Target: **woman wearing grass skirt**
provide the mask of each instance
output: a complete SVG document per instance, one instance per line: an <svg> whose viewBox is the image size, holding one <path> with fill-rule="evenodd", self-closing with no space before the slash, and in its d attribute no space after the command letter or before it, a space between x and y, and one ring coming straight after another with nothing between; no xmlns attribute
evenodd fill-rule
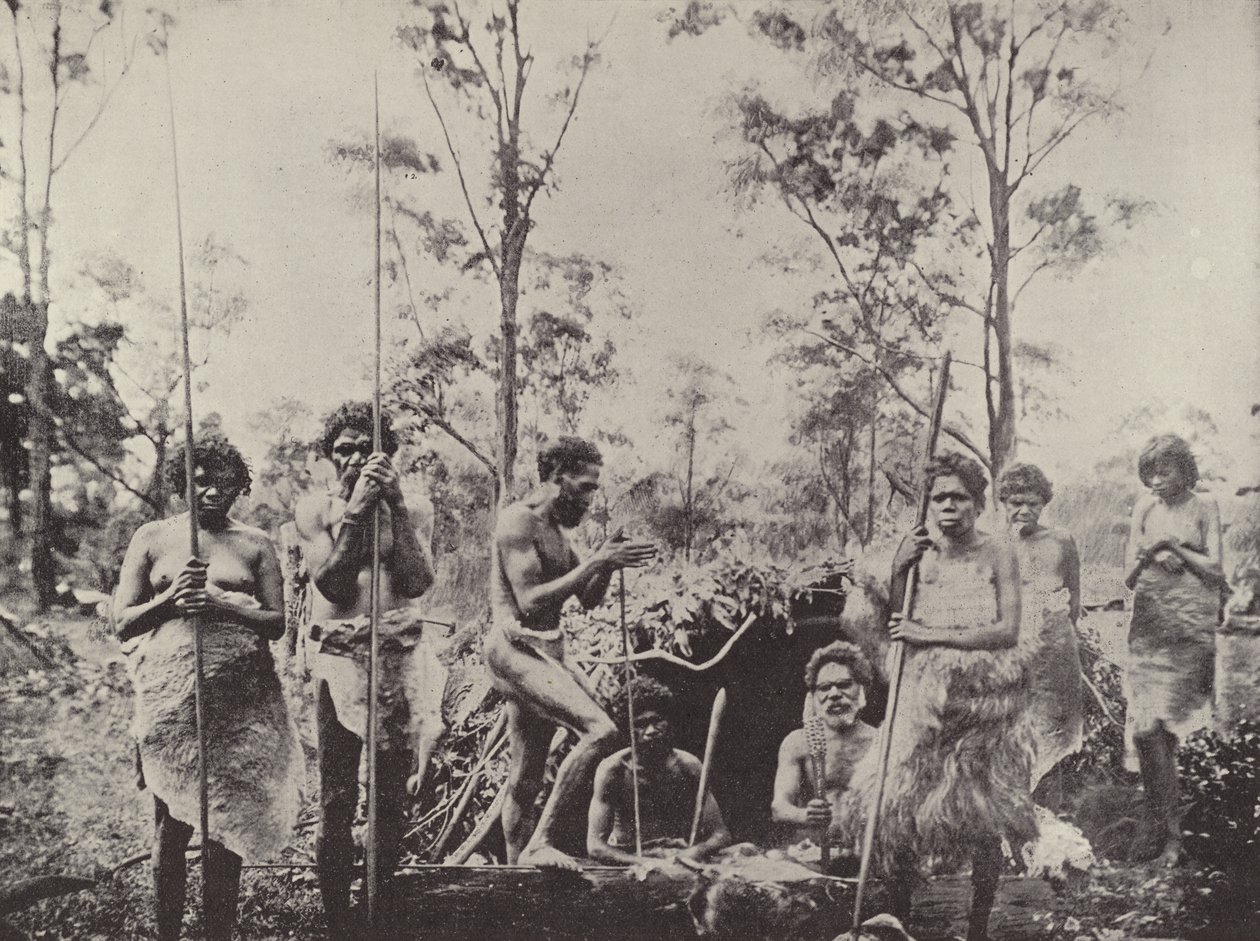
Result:
<svg viewBox="0 0 1260 941"><path fill-rule="evenodd" d="M972 941L984 940L1003 860L1003 841L1016 850L1037 835L1029 784L1033 747L1026 715L1028 692L1026 653L1017 645L1020 623L1020 577L1011 543L975 529L976 518L984 506L986 479L977 462L949 452L933 460L927 471L935 536L920 528L903 541L893 565L892 603L900 609L910 569L919 564L919 586L912 619L893 614L889 636L907 645L873 861L893 889L893 913L904 920L909 916L911 896L922 869L953 870L971 863L973 893L967 938ZM877 752L872 749L859 765L841 812L841 824L850 839L859 840L876 783Z"/></svg>

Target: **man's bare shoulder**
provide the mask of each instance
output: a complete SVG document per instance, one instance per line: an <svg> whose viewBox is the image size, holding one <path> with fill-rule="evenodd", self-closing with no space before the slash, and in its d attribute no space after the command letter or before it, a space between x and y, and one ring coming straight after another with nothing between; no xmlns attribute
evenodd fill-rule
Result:
<svg viewBox="0 0 1260 941"><path fill-rule="evenodd" d="M702 767L702 762L694 755L686 750L675 748L672 755L673 761L678 769L693 775L698 775Z"/></svg>
<svg viewBox="0 0 1260 941"><path fill-rule="evenodd" d="M782 741L779 754L781 759L803 757L808 752L804 728L792 730Z"/></svg>
<svg viewBox="0 0 1260 941"><path fill-rule="evenodd" d="M522 500L507 506L499 513L495 528L495 539L518 539L531 535L537 522L537 517L530 506Z"/></svg>
<svg viewBox="0 0 1260 941"><path fill-rule="evenodd" d="M331 493L317 491L306 494L297 501L294 511L294 522L300 536L308 539L329 528L328 521L334 498Z"/></svg>
<svg viewBox="0 0 1260 941"><path fill-rule="evenodd" d="M617 751L602 760L597 768L597 779L601 781L607 781L611 778L619 777L624 768L628 767L630 749L626 747Z"/></svg>

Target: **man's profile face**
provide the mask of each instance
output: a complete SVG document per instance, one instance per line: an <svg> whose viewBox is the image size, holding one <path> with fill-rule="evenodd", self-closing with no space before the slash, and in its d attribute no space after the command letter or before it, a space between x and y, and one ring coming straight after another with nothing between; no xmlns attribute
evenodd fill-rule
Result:
<svg viewBox="0 0 1260 941"><path fill-rule="evenodd" d="M331 459L337 471L338 480L344 485L351 486L355 483L372 449L371 435L361 430L353 428L346 428L339 432L332 445Z"/></svg>
<svg viewBox="0 0 1260 941"><path fill-rule="evenodd" d="M840 730L851 727L857 720L858 714L865 704L865 693L862 686L853 675L849 666L827 661L818 671L812 691L816 712L829 728Z"/></svg>
<svg viewBox="0 0 1260 941"><path fill-rule="evenodd" d="M555 514L558 523L565 528L572 528L577 526L588 512L599 486L601 468L599 464L588 463L573 471L560 471L553 477L559 488L559 494L554 504Z"/></svg>

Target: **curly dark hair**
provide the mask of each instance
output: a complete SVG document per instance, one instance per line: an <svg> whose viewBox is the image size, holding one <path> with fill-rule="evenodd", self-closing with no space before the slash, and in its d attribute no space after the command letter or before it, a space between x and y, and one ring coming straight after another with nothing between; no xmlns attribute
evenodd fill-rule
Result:
<svg viewBox="0 0 1260 941"><path fill-rule="evenodd" d="M934 457L928 464L926 472L926 486L930 489L938 478L949 476L957 476L979 509L983 509L986 503L985 491L987 487L987 479L983 468L977 461L956 452L943 452Z"/></svg>
<svg viewBox="0 0 1260 941"><path fill-rule="evenodd" d="M225 475L232 484L239 485L238 496L250 493L252 476L249 466L240 451L219 432L202 433L194 442L193 451L194 467L200 466L209 475L216 476ZM186 495L187 483L184 450L182 446L171 452L166 461L166 474L173 492L182 496Z"/></svg>
<svg viewBox="0 0 1260 941"><path fill-rule="evenodd" d="M820 671L824 665L831 663L848 667L853 677L865 688L869 688L873 679L873 669L867 657L857 645L842 641L835 641L814 651L805 668L805 684L808 689L813 689Z"/></svg>
<svg viewBox="0 0 1260 941"><path fill-rule="evenodd" d="M602 456L595 445L584 439L572 436L560 436L554 441L548 442L541 447L538 454L538 469L540 482L547 482L557 473L576 471L589 464L602 464Z"/></svg>
<svg viewBox="0 0 1260 941"><path fill-rule="evenodd" d="M1017 463L1009 466L1002 472L995 487L999 501L1004 502L1016 493L1033 493L1040 497L1043 503L1049 503L1053 496L1052 484L1041 469L1035 465L1026 463Z"/></svg>
<svg viewBox="0 0 1260 941"><path fill-rule="evenodd" d="M672 691L662 683L648 676L635 676L629 685L623 684L618 690L609 704L613 719L623 732L629 731L627 701L632 690L636 715L648 711L653 711L662 715L667 719L671 719L675 703L675 697Z"/></svg>
<svg viewBox="0 0 1260 941"><path fill-rule="evenodd" d="M331 458L335 440L346 428L359 431L370 436L373 431L373 407L370 401L347 401L325 417L322 434L317 442L320 453L326 458ZM382 408L381 417L381 439L383 452L391 456L397 451L398 443L389 414Z"/></svg>
<svg viewBox="0 0 1260 941"><path fill-rule="evenodd" d="M1138 459L1138 473L1143 484L1148 486L1156 467L1160 465L1173 465L1187 481L1187 486L1192 488L1200 479L1197 463L1187 442L1176 434L1162 434L1151 438L1143 448Z"/></svg>

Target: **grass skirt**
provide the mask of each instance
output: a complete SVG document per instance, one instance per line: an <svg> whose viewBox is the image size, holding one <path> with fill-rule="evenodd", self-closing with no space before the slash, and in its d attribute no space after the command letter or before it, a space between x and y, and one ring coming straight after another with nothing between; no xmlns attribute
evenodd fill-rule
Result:
<svg viewBox="0 0 1260 941"><path fill-rule="evenodd" d="M963 650L936 645L906 648L903 678L873 858L876 869L886 874L895 871L898 857L911 857L934 871L954 871L969 862L977 839L996 837L1007 841L1015 851L1038 834L1029 783L1034 747L1027 716L1028 688L1026 654L1019 647L996 651ZM856 767L852 785L842 800L837 823L843 844L858 853L868 810L875 792L878 749L873 747Z"/></svg>
<svg viewBox="0 0 1260 941"><path fill-rule="evenodd" d="M267 643L255 631L238 624L207 622L202 630L209 836L248 862L272 858L289 843L301 806L304 771L303 758ZM178 618L124 646L135 693L133 732L138 743L146 786L168 805L172 817L196 828L200 815L192 621ZM255 599L233 592L225 596L237 604L258 607Z"/></svg>

